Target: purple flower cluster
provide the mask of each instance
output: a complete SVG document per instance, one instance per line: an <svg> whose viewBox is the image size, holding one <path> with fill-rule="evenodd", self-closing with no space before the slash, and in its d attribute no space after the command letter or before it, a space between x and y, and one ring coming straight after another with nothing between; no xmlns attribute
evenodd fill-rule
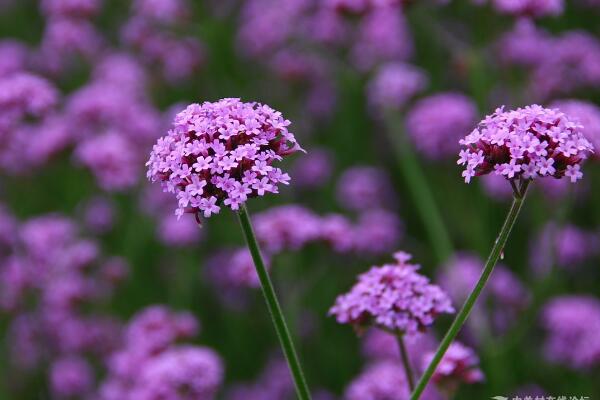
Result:
<svg viewBox="0 0 600 400"><path fill-rule="evenodd" d="M291 123L282 117L280 113L267 106L257 103L244 103L237 99L224 99L214 103L192 104L176 116L173 126L166 137L160 138L154 147L148 162L148 178L154 181L160 181L165 190L176 195L179 204L176 213L179 217L185 212L202 215L207 218L216 213L225 205L236 211L250 198L270 193L278 193L278 184L288 184L290 177L280 169L272 166L273 162L280 161L283 157L301 149L287 127Z"/></svg>
<svg viewBox="0 0 600 400"><path fill-rule="evenodd" d="M577 296L573 295L554 298L545 306L542 315L542 324L549 334L544 345L544 354L549 360L567 365L575 369L589 369L600 364L600 337L596 334L600 328L600 300L590 296Z"/></svg>
<svg viewBox="0 0 600 400"><path fill-rule="evenodd" d="M339 296L329 313L335 317L339 323L352 325L356 328L368 327L372 325L391 332L413 335L424 330L427 326L431 325L439 314L454 312L450 299L445 292L437 286L429 283L428 278L417 273L418 265L408 263L411 257L408 253L399 252L395 254L396 263L372 268L359 276L357 284L346 294Z"/></svg>
<svg viewBox="0 0 600 400"><path fill-rule="evenodd" d="M418 150L430 159L437 160L454 156L459 150L458 142L476 121L477 110L473 101L463 94L452 92L447 92L430 96L420 100L408 111L406 119L406 128Z"/></svg>
<svg viewBox="0 0 600 400"><path fill-rule="evenodd" d="M568 177L573 183L582 178L583 174L580 169L580 164L593 150L591 143L583 136L581 124L573 121L563 113L555 109L547 109L537 105L532 105L512 111L505 111L500 108L480 122L479 126L459 142L464 147L461 151L458 164L467 166L462 175L468 184L473 176L480 176L493 172L509 180L528 179L549 176L556 178Z"/></svg>
<svg viewBox="0 0 600 400"><path fill-rule="evenodd" d="M108 376L100 386L98 398L102 400L134 399L149 400L158 398L168 400L178 400L213 399L223 379L223 367L219 356L208 348L189 345L177 345L176 341L191 338L197 334L198 322L190 313L175 313L163 306L151 306L134 316L125 329L121 348L110 356Z"/></svg>
<svg viewBox="0 0 600 400"><path fill-rule="evenodd" d="M479 359L473 349L466 346L459 342L453 342L450 346L436 369L432 378L435 383L447 389L454 389L458 384L462 382L469 384L481 382L485 379L483 373L479 368ZM423 364L425 368L430 363L436 352L429 352L424 357Z"/></svg>

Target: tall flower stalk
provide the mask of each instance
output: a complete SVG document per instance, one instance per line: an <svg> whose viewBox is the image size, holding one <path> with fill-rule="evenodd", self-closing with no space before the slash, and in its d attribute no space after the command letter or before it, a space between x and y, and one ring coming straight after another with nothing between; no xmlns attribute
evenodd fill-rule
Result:
<svg viewBox="0 0 600 400"><path fill-rule="evenodd" d="M415 390L414 374L411 365L408 352L405 343L404 339L403 334L398 334L397 339L399 350L403 366L405 371L408 384L409 388L411 392Z"/></svg>
<svg viewBox="0 0 600 400"><path fill-rule="evenodd" d="M503 225L490 253L480 277L475 287L466 300L463 306L456 316L429 365L421 377L411 396L411 400L415 400L419 399L447 350L454 340L467 319L474 305L490 277L492 272L500 257L513 227L521 210L527 191L530 181L526 180L520 186L519 190L515 191L512 204Z"/></svg>
<svg viewBox="0 0 600 400"><path fill-rule="evenodd" d="M225 206L237 212L242 229L256 268L268 309L294 381L299 400L310 400L310 393L288 328L260 251L245 204L249 198L263 196L267 193L279 193L278 184L289 184L290 176L273 165L295 151L302 151L294 136L287 128L291 122L282 117L281 113L265 105L252 102L247 104L234 97L217 101L191 105L176 115L172 128L167 135L159 139L153 148L148 163L148 178L153 181L159 181L165 191L173 193L179 202L175 214L179 217L188 214L193 214L198 222L220 212Z"/></svg>
<svg viewBox="0 0 600 400"><path fill-rule="evenodd" d="M568 178L574 183L582 178L583 174L580 170L580 164L593 150L592 144L582 134L582 126L568 117L557 109L546 109L536 104L515 110L506 111L501 107L481 121L478 127L459 142L463 147L459 155L458 165L466 165L462 175L467 184L473 177L493 173L505 177L513 188L513 202L498 236L494 244L478 281L451 325L429 365L422 376L411 396L411 400L418 400L435 372L444 355L466 321L503 251L511 231L521 210L528 188L533 179L552 177L557 179Z"/></svg>
<svg viewBox="0 0 600 400"><path fill-rule="evenodd" d="M295 347L272 283L264 263L256 237L254 233L249 214L244 204L238 212L238 218L254 263L261 285L263 295L279 340L293 378L297 394L299 399L304 400L311 399L310 394Z"/></svg>

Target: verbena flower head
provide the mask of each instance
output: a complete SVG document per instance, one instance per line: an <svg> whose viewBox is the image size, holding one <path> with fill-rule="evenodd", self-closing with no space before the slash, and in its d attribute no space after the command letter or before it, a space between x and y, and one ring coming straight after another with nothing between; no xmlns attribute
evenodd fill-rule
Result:
<svg viewBox="0 0 600 400"><path fill-rule="evenodd" d="M460 151L460 157L457 163L466 167L462 175L468 184L473 176L480 176L493 172L510 180L525 180L549 176L556 178L567 177L572 183L582 178L583 174L580 169L580 164L594 150L591 144L583 135L582 126L558 110L544 108L538 105L533 105L508 111L500 108L480 122L479 126L458 143L465 147Z"/></svg>
<svg viewBox="0 0 600 400"><path fill-rule="evenodd" d="M437 316L442 313L450 313L454 312L449 296L439 287L429 283L429 279L417 273L419 266L408 262L412 256L403 252L398 252L394 255L396 260L395 264L387 264L380 267L376 266L359 276L357 284L346 294L339 296L329 313L335 316L339 323L352 324L356 329L373 325L381 329L392 332L412 335L422 331L428 326L432 324Z"/></svg>
<svg viewBox="0 0 600 400"><path fill-rule="evenodd" d="M289 184L290 176L271 164L296 151L302 150L287 128L290 122L282 117L281 113L259 103L245 103L236 98L228 98L217 101L190 105L176 116L172 128L165 137L160 138L153 148L148 163L148 179L162 183L164 190L175 194L179 203L176 213L179 217L185 212L203 215L207 218L216 213L224 206L237 210L250 198L270 193L278 193L278 184Z"/></svg>
<svg viewBox="0 0 600 400"><path fill-rule="evenodd" d="M474 350L466 346L459 342L453 342L448 349L434 373L432 378L435 383L441 386L453 390L460 383L466 383L470 384L480 382L484 380L483 372L479 368L479 359ZM423 364L425 368L429 365L436 352L428 352L423 359Z"/></svg>

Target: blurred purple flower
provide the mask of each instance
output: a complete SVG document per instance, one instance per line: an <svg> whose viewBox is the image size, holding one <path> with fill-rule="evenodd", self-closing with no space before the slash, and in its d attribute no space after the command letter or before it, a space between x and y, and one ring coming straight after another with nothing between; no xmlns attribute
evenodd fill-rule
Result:
<svg viewBox="0 0 600 400"><path fill-rule="evenodd" d="M594 297L573 295L557 297L548 302L542 312L542 325L548 331L548 336L544 346L544 354L546 358L554 362L563 363L575 369L588 369L598 365L600 361L600 338L597 334L600 328L600 301Z"/></svg>
<svg viewBox="0 0 600 400"><path fill-rule="evenodd" d="M501 264L496 266L495 270L482 294L482 300L476 307L475 318L484 315L489 315L494 327L501 332L506 330L514 321L517 314L526 308L530 300L530 295L525 287L518 278L505 266ZM467 253L458 253L442 270L438 277L441 287L448 292L454 303L462 304L474 287L483 269L484 261L478 257ZM476 311L485 304L491 304L491 313ZM475 323L484 323L484 321L478 321L474 318Z"/></svg>
<svg viewBox="0 0 600 400"><path fill-rule="evenodd" d="M336 190L338 203L349 210L362 211L366 210L384 208L390 205L393 200L393 194L392 185L389 177L384 170L375 167L363 166L354 166L344 171L338 181Z"/></svg>
<svg viewBox="0 0 600 400"><path fill-rule="evenodd" d="M389 108L394 109L402 108L413 96L420 92L427 86L428 80L424 71L417 67L408 64L400 63L389 63L381 65L376 73L369 83L367 91L367 95L370 105L376 110Z"/></svg>
<svg viewBox="0 0 600 400"><path fill-rule="evenodd" d="M134 0L132 7L133 14L160 23L170 25L175 25L181 22L185 22L190 13L189 4L184 0Z"/></svg>
<svg viewBox="0 0 600 400"><path fill-rule="evenodd" d="M85 224L88 229L97 234L105 233L111 230L115 221L115 213L114 204L107 198L98 196L100 197L95 197L87 201L84 207L83 214L83 219Z"/></svg>
<svg viewBox="0 0 600 400"><path fill-rule="evenodd" d="M50 111L57 105L59 98L59 94L55 87L46 79L27 73L14 73L0 78L0 135L5 135L5 130L14 125L27 115L38 117L42 116Z"/></svg>
<svg viewBox="0 0 600 400"><path fill-rule="evenodd" d="M196 243L202 238L202 231L194 220L190 219L176 219L171 213L167 213L160 218L158 229L157 227L158 238L164 245L177 247L180 246L188 246Z"/></svg>
<svg viewBox="0 0 600 400"><path fill-rule="evenodd" d="M533 67L539 64L548 55L551 50L551 36L546 32L536 27L535 23L531 19L523 18L516 21L512 29L503 34L497 44L499 57L504 63L528 67Z"/></svg>
<svg viewBox="0 0 600 400"><path fill-rule="evenodd" d="M402 223L395 213L384 210L372 209L361 213L352 233L354 243L353 250L359 253L378 255L386 254L392 251L396 248L403 234L403 227Z"/></svg>
<svg viewBox="0 0 600 400"><path fill-rule="evenodd" d="M333 167L333 158L331 153L327 150L323 148L316 148L318 149L313 149L305 156L296 160L290 173L291 176L294 180L296 188L297 187L308 189L314 189L319 188L326 184L331 176Z"/></svg>
<svg viewBox="0 0 600 400"><path fill-rule="evenodd" d="M564 0L491 0L494 7L498 12L508 14L534 17L557 16L563 13L564 7Z"/></svg>
<svg viewBox="0 0 600 400"><path fill-rule="evenodd" d="M541 59L532 73L530 89L539 99L547 99L557 95L564 95L582 89L596 88L600 87L600 40L584 31L567 31L559 37L552 40L546 54Z"/></svg>
<svg viewBox="0 0 600 400"><path fill-rule="evenodd" d="M60 74L65 72L73 64L74 60L80 57L89 62L96 60L97 56L101 54L105 45L104 40L99 31L88 20L65 18L50 18L47 22L40 47L34 57L35 64L44 71L53 74Z"/></svg>
<svg viewBox="0 0 600 400"><path fill-rule="evenodd" d="M294 389L293 383L288 369L283 359L276 358L269 361L267 365L255 382L251 384L236 384L226 393L225 400L281 400L293 397Z"/></svg>
<svg viewBox="0 0 600 400"><path fill-rule="evenodd" d="M320 238L320 218L314 213L305 207L296 205L290 205L273 208L256 215L254 219L255 232L258 240L261 244L261 248L266 252L273 254L286 250L299 250L307 244L316 241Z"/></svg>
<svg viewBox="0 0 600 400"><path fill-rule="evenodd" d="M390 359L400 363L400 353L398 347L398 338L393 334L377 329L371 329L363 336L362 350L363 354L370 360L374 361ZM423 362L423 354L436 350L437 344L434 338L427 333L405 337L404 339L411 364L416 371L420 372Z"/></svg>
<svg viewBox="0 0 600 400"><path fill-rule="evenodd" d="M52 393L58 398L83 397L89 394L92 388L94 380L94 374L92 368L86 360L77 356L66 356L53 362L50 368L50 381Z"/></svg>
<svg viewBox="0 0 600 400"><path fill-rule="evenodd" d="M428 326L432 324L437 316L443 313L454 313L449 297L437 286L429 283L429 279L417 273L418 265L408 263L411 256L406 253L399 252L395 254L396 263L375 267L360 275L357 283L348 293L338 297L329 314L335 316L338 323L352 325L357 329L373 326L399 334L413 335L424 330Z"/></svg>
<svg viewBox="0 0 600 400"><path fill-rule="evenodd" d="M78 145L75 151L75 157L81 164L89 168L92 172L101 188L108 191L121 191L133 187L138 181L141 176L141 167L138 155L134 146L119 134L115 132L108 132L108 133L92 138L85 140Z"/></svg>
<svg viewBox="0 0 600 400"><path fill-rule="evenodd" d="M93 80L96 82L106 82L117 86L122 90L125 88L127 92L136 93L143 92L148 79L146 71L141 63L130 53L121 52L119 53L110 53L102 58L94 68L93 73Z"/></svg>
<svg viewBox="0 0 600 400"><path fill-rule="evenodd" d="M432 378L437 385L451 391L455 391L460 383L472 384L484 381L484 374L479 368L479 359L474 350L466 346L459 342L453 342L450 346L437 367ZM424 368L429 365L435 355L434 351L424 354L423 363Z"/></svg>
<svg viewBox="0 0 600 400"><path fill-rule="evenodd" d="M586 262L599 253L598 246L600 242L600 238L597 233L586 231L574 225L570 224L563 226L557 226L555 223L551 222L546 225L532 242L530 248L530 263L536 273L543 275L547 274L551 270L553 266L557 266L572 270Z"/></svg>
<svg viewBox="0 0 600 400"><path fill-rule="evenodd" d="M396 361L380 361L367 366L360 375L351 382L346 389L344 395L344 400L404 400L409 398L410 392L406 378L406 374L400 363ZM444 398L430 386L423 394L422 400L439 400Z"/></svg>
<svg viewBox="0 0 600 400"><path fill-rule="evenodd" d="M213 399L223 379L223 368L221 360L215 352L209 349L195 346L176 346L152 358L143 364L139 372L139 376L130 395L132 399L147 400L153 400L158 398L168 400L191 400L204 399L209 400Z"/></svg>
<svg viewBox="0 0 600 400"><path fill-rule="evenodd" d="M47 17L58 17L81 18L88 18L94 16L100 11L102 4L102 0L41 0L41 9L43 14Z"/></svg>
<svg viewBox="0 0 600 400"><path fill-rule="evenodd" d="M118 400L128 398L153 400L158 394L159 398L178 400L209 399L213 398L223 378L223 368L221 360L214 351L204 347L185 345L175 345L179 340L192 338L198 331L198 322L190 313L176 313L163 306L151 306L134 316L128 324L123 334L121 347L109 357L108 376L100 385L97 397L102 400Z"/></svg>
<svg viewBox="0 0 600 400"><path fill-rule="evenodd" d="M367 71L379 64L391 62L405 61L410 57L413 51L412 38L401 7L395 6L391 5L378 5L361 18L358 28L358 35L351 50L351 58L360 71Z"/></svg>
<svg viewBox="0 0 600 400"><path fill-rule="evenodd" d="M25 44L13 39L4 39L0 41L0 78L23 70L25 69L28 63L29 55L29 50Z"/></svg>
<svg viewBox="0 0 600 400"><path fill-rule="evenodd" d="M600 149L600 107L590 102L572 99L573 100L561 100L553 102L550 106L559 109L571 118L580 122L583 126L582 131L585 137L591 142L595 149ZM593 157L597 158L600 155L594 153Z"/></svg>
<svg viewBox="0 0 600 400"><path fill-rule="evenodd" d="M432 95L420 100L408 111L406 119L406 127L409 134L416 145L417 149L430 159L443 159L456 154L459 149L458 141L470 130L475 121L477 114L477 110L473 101L466 96L459 93L449 92Z"/></svg>

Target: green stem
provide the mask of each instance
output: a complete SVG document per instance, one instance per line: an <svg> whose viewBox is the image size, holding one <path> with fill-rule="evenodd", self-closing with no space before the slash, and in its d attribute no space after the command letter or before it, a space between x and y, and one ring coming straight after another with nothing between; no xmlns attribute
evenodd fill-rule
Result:
<svg viewBox="0 0 600 400"><path fill-rule="evenodd" d="M416 388L411 395L411 400L418 400L450 345L458 334L470 313L476 301L486 284L495 266L501 255L508 238L522 207L530 180L522 182L521 189L515 192L512 205L487 260L481 275L475 287L468 297L443 339L434 357L419 381Z"/></svg>
<svg viewBox="0 0 600 400"><path fill-rule="evenodd" d="M412 392L415 387L414 380L414 376L410 362L409 356L404 342L403 334L397 334L397 340L400 352L401 358L405 371L410 391Z"/></svg>
<svg viewBox="0 0 600 400"><path fill-rule="evenodd" d="M429 237L429 241L439 263L443 263L450 257L453 252L453 245L425 176L405 132L402 129L402 122L395 118L390 113L387 118L388 124L388 131L390 135L390 139L395 147L403 176L407 184L414 204L424 224Z"/></svg>
<svg viewBox="0 0 600 400"><path fill-rule="evenodd" d="M301 400L310 400L311 396L306 382L304 376L300 362L284 317L275 292L273 285L266 269L260 251L252 226L248 212L244 204L242 205L238 213L240 223L249 249L252 256L261 285L262 291L274 326L293 378L298 398Z"/></svg>

